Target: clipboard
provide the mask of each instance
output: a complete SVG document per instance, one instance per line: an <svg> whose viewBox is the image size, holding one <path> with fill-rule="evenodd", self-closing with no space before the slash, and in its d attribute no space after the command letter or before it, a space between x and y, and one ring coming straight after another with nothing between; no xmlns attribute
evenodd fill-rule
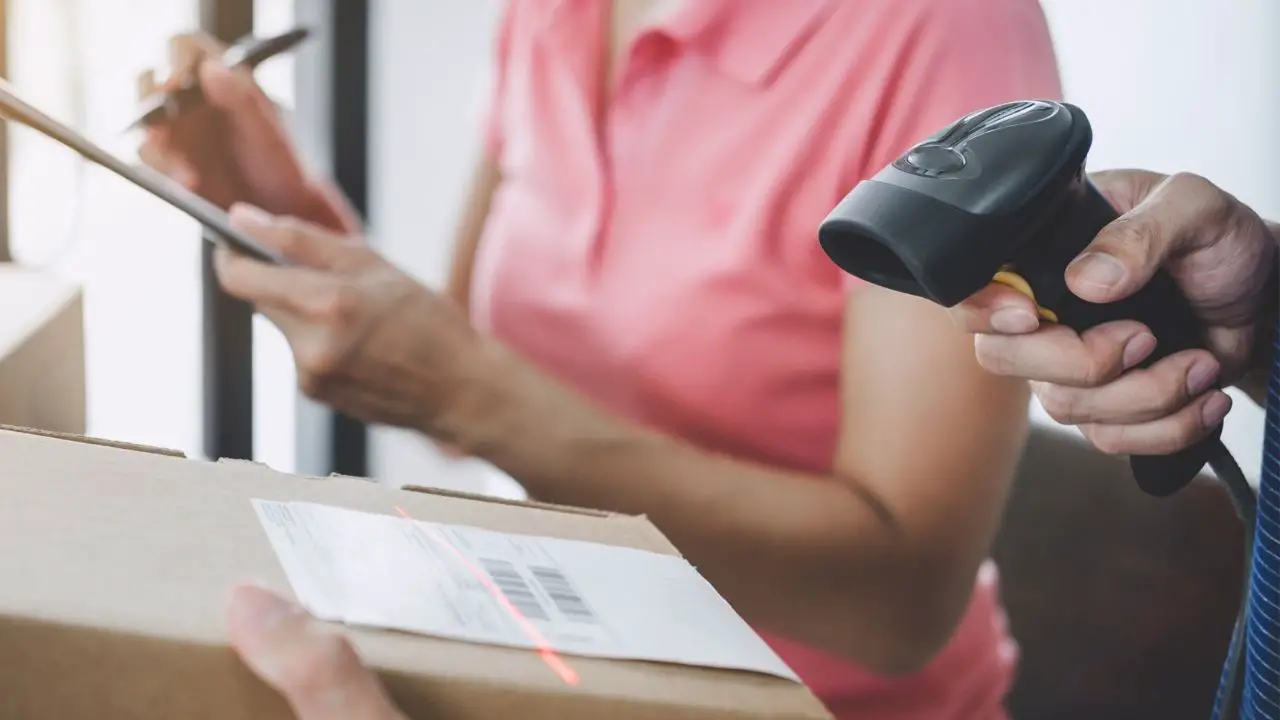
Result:
<svg viewBox="0 0 1280 720"><path fill-rule="evenodd" d="M7 81L0 79L0 120L15 122L28 127L69 148L88 160L109 170L193 218L210 231L206 236L216 242L221 242L236 251L261 261L279 265L289 264L279 254L265 247L246 234L232 227L228 213L160 173L148 167L131 165L119 159L68 126L50 117L22 99Z"/></svg>

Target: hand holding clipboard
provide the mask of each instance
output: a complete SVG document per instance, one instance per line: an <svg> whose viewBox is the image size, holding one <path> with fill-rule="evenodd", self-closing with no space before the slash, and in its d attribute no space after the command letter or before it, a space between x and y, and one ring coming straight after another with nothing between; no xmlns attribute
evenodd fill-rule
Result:
<svg viewBox="0 0 1280 720"><path fill-rule="evenodd" d="M266 262L282 264L283 259L232 226L226 212L159 173L145 167L135 167L119 159L68 126L50 117L22 99L7 81L0 80L0 116L7 121L20 123L75 151L83 157L113 172L197 220L233 249Z"/></svg>
<svg viewBox="0 0 1280 720"><path fill-rule="evenodd" d="M226 212L217 206L151 168L131 165L114 156L72 128L54 119L21 98L10 84L0 79L0 118L22 124L71 149L86 159L111 171L190 216L212 232L215 238L235 250L260 260L283 265L284 259L233 227ZM222 57L227 65L252 69L265 60L295 47L309 36L305 29L297 29L281 35L263 39L249 38L233 45ZM152 100L131 127L161 122L187 107L202 100L201 88L193 81L172 92L164 94Z"/></svg>

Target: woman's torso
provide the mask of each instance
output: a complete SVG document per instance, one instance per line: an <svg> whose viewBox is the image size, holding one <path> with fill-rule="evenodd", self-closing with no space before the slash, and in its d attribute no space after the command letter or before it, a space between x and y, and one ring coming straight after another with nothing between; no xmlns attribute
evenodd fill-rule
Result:
<svg viewBox="0 0 1280 720"><path fill-rule="evenodd" d="M941 58L933 40L933 10L955 0L693 0L674 16L639 34L626 54L607 105L598 93L608 4L594 0L514 0L504 19L488 139L504 174L477 256L471 301L473 320L536 364L620 415L718 451L812 473L830 473L839 424L840 326L852 286L823 255L815 240L816 226L846 191L914 141L971 109L1013 98L1010 81L952 89L933 100L928 75ZM846 662L773 637L775 648L840 717L994 718L1011 676L1014 655L999 607L993 568L985 568L963 623L948 648L920 674L891 680L875 677ZM1005 11L1043 33L1038 6L1029 0L996 0ZM1057 95L1052 67L1028 72L1028 95Z"/></svg>

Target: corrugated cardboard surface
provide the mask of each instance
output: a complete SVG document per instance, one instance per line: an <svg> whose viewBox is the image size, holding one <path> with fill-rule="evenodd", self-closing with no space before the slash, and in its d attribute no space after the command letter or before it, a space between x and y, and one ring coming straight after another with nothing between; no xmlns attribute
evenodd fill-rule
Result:
<svg viewBox="0 0 1280 720"><path fill-rule="evenodd" d="M255 580L287 593L290 588L249 503L250 498L312 501L393 515L397 506L420 519L633 547L671 554L676 550L643 518L487 501L463 496L391 490L360 479L300 479L249 463L212 463L0 429L0 620L0 717L33 719L288 718L284 705L244 669L225 645L224 605L227 591L238 581ZM828 718L808 690L783 680L745 673L568 657L582 682L568 687L532 652L374 631L350 632L366 662L380 671L401 706L414 718L609 718L613 720L689 718Z"/></svg>
<svg viewBox="0 0 1280 720"><path fill-rule="evenodd" d="M85 356L82 294L77 286L55 275L8 264L0 264L0 417L0 423L68 433L84 433L86 420L85 393Z"/></svg>

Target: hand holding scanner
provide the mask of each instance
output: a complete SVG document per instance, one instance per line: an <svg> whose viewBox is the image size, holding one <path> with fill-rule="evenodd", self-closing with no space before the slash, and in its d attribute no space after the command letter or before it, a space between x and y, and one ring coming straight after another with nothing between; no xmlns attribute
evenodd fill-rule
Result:
<svg viewBox="0 0 1280 720"><path fill-rule="evenodd" d="M1042 320L1064 324L1079 333L1104 322L1127 319L1143 322L1157 338L1157 349L1139 366L1146 367L1173 353L1203 346L1199 321L1172 279L1162 270L1140 291L1115 303L1095 304L1080 299L1066 287L1065 268L1118 214L1085 175L1084 165L1093 137L1086 114L1071 104L1043 101L1025 101L1004 104L969 114L909 150L872 178L859 184L820 225L819 240L826 254L844 271L882 287L922 297L951 308L994 281L1014 287L1036 302ZM1220 426L1197 444L1169 456L1131 456L1131 466L1140 488L1153 495L1166 496L1188 484L1210 460L1223 452Z"/></svg>

